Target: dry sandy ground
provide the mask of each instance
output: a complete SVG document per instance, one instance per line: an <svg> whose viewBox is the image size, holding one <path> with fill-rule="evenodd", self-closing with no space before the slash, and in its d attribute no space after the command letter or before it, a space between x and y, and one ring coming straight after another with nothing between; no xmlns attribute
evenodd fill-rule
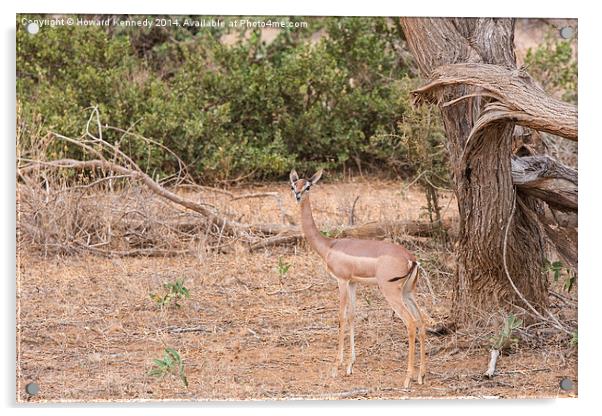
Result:
<svg viewBox="0 0 602 416"><path fill-rule="evenodd" d="M406 331L374 287L361 287L358 291L356 330L357 359L353 376L330 376L336 348L338 294L335 281L326 275L320 259L307 246L281 247L250 254L243 245L235 245L229 254L206 253L190 256L159 258L105 258L92 256L44 257L34 253L20 252L18 288L18 352L17 397L19 401L63 401L183 399L198 400L313 398L362 398L497 397L501 398L574 396L577 392L563 393L558 386L564 376L577 381L577 354L561 335L549 334L538 340L522 340L511 354L502 356L498 364L499 374L490 381L482 376L488 362L488 330L464 329L454 335L427 337L428 367L426 384L405 391L402 387L407 357ZM398 217L416 220L422 213L423 198L419 190L406 191L396 182L354 182L325 184L312 189L318 224L345 223L354 195L361 194L357 209L358 222ZM418 300L435 322L443 321L449 313L452 261L449 249L431 250L412 245L431 274L436 300L421 283ZM165 347L175 348L183 357L189 388L185 388L178 377L169 375L160 380L147 374L154 358L161 358ZM148 295L160 291L163 283L182 278L191 295L179 308L159 308ZM245 221L280 217L276 203L269 198L242 200L235 208ZM286 210L293 215L295 208L285 183L276 188L283 195ZM25 384L34 381L40 385L40 393L30 398L25 392ZM291 267L282 279L276 269L280 258ZM445 216L455 216L452 202ZM445 207L452 198L448 195L441 202ZM258 186L252 190L276 190ZM192 332L172 332L188 328Z"/></svg>

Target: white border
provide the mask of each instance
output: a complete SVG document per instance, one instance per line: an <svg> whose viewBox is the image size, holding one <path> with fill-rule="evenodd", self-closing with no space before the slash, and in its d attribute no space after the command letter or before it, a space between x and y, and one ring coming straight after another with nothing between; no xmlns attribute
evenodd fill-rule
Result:
<svg viewBox="0 0 602 416"><path fill-rule="evenodd" d="M3 313L1 321L3 340L0 344L3 361L0 389L4 405L10 414L40 412L51 415L82 413L81 405L52 405L15 408L14 338L15 316L15 216L14 93L15 83L14 44L15 12L192 14L283 15L353 15L460 16L579 17L579 63L580 137L579 162L581 197L580 219L582 223L580 239L580 293L579 400L514 400L489 402L455 400L384 402L365 401L325 402L270 402L200 403L184 405L178 403L97 405L87 405L86 412L90 414L105 414L108 406L114 414L164 415L172 407L179 414L197 414L201 411L222 414L245 410L257 415L288 413L294 414L321 413L341 411L358 415L374 408L380 413L471 414L504 415L519 410L550 414L564 414L584 411L600 397L598 390L600 369L598 350L600 306L600 274L596 260L600 231L599 220L600 201L596 198L599 187L597 167L601 151L599 100L601 94L599 76L601 66L599 49L601 17L589 3L551 0L543 2L528 2L524 0L506 0L499 2L452 0L432 2L370 0L362 2L328 2L317 0L248 0L196 1L171 0L164 2L141 0L104 0L97 3L62 0L22 0L17 3L2 2L2 90L1 116L2 120L1 177L3 204L1 250L3 270Z"/></svg>

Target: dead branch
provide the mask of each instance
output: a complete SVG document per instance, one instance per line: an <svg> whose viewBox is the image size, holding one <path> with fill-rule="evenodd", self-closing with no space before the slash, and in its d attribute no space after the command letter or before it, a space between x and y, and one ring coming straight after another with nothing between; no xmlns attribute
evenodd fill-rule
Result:
<svg viewBox="0 0 602 416"><path fill-rule="evenodd" d="M347 391L337 392L325 393L317 395L312 395L311 398L327 399L340 398L338 399L351 398L365 396L369 394L373 391L372 389L362 388L357 388Z"/></svg>
<svg viewBox="0 0 602 416"><path fill-rule="evenodd" d="M213 333L215 332L214 328L209 328L204 326L186 327L182 328L182 327L171 326L164 329L169 333L181 333L200 332Z"/></svg>
<svg viewBox="0 0 602 416"><path fill-rule="evenodd" d="M392 235L405 235L420 236L424 237L431 236L441 231L450 227L450 222L443 222L403 221L384 221L380 222L372 222L356 226L344 227L337 229L331 231L338 238L377 238L382 239Z"/></svg>
<svg viewBox="0 0 602 416"><path fill-rule="evenodd" d="M291 235L279 236L269 237L251 245L249 249L252 251L256 251L260 249L269 247L273 246L295 244L303 238L303 234L298 233Z"/></svg>
<svg viewBox="0 0 602 416"><path fill-rule="evenodd" d="M449 223L410 221L386 221L382 222L373 222L360 225L330 228L325 231L326 234L335 236L337 238L383 239L388 236L395 235L431 236L445 229L449 228ZM275 236L263 240L251 245L249 250L254 251L271 246L291 244L296 243L304 238L300 228L295 226L290 226L286 228L282 227L282 232Z"/></svg>
<svg viewBox="0 0 602 416"><path fill-rule="evenodd" d="M550 295L556 298L561 301L564 306L566 306L577 309L577 301L568 297L561 295L561 294L554 291L550 290Z"/></svg>
<svg viewBox="0 0 602 416"><path fill-rule="evenodd" d="M234 201L244 199L258 198L267 197L279 197L279 194L275 192L258 192L260 193L242 194L244 195L233 196L231 200Z"/></svg>
<svg viewBox="0 0 602 416"><path fill-rule="evenodd" d="M138 179L152 191L158 195L186 208L196 212L209 219L219 227L222 228L231 234L237 234L241 232L249 231L249 227L243 224L225 219L214 213L202 204L196 202L182 197L164 188L142 171L129 168L104 160L98 160L80 161L72 159L62 159L47 162L26 160L30 164L20 167L19 172L23 174L42 168L53 168L62 169L66 168L75 169L104 169L113 171L123 175L127 175L134 179ZM254 227L255 230L262 231L262 227Z"/></svg>
<svg viewBox="0 0 602 416"><path fill-rule="evenodd" d="M89 245L81 246L81 251L87 251L104 256L135 257L139 256L152 257L157 257L172 256L183 255L189 253L189 250L162 249L160 248L133 249L129 250L104 250L95 248Z"/></svg>
<svg viewBox="0 0 602 416"><path fill-rule="evenodd" d="M28 205L29 223L20 224L30 239L43 246L44 250L60 248L66 252L79 252L86 250L96 254L110 256L161 255L176 255L190 252L191 248L174 247L173 241L183 239L189 242L203 241L210 234L214 244L204 244L211 249L225 247L236 241L252 244L251 250L295 242L303 237L299 226L284 224L246 224L230 219L211 205L187 198L176 191L179 187L199 186L184 182L187 168L178 158L180 168L172 188L168 189L145 173L120 147L121 141L130 136L143 140L149 144L161 145L125 130L113 129L124 134L115 145L103 140L102 130L109 127L101 125L98 109L94 108L86 124L85 135L74 139L53 132L53 137L81 148L92 160L61 159L48 161L38 155L33 158L20 157L17 174L22 184L20 195ZM374 223L330 229L326 231L336 237L383 238L395 234L418 236L431 236L445 225L407 221ZM156 200L170 207L172 203L185 209L177 212L177 218L155 218L157 203L152 208L143 202L149 198L140 194L144 188L157 196ZM233 201L249 198L271 197L276 200L284 222L288 217L278 192L262 192L239 195L213 188L200 188L225 194ZM67 169L83 171L93 179L89 184L74 185L60 171ZM108 204L100 204L87 191L93 187L109 181ZM145 187L128 187L131 182L141 183ZM113 180L119 180L119 191L114 190ZM45 189L40 200L40 178ZM167 241L165 233L175 236L171 243ZM52 190L49 177L59 186ZM356 198L351 209L351 222L353 220ZM98 131L93 133L90 128L95 126ZM114 204L118 198L124 204ZM222 243L226 237L233 237Z"/></svg>
<svg viewBox="0 0 602 416"><path fill-rule="evenodd" d="M103 169L119 175L123 178L129 178L140 181L151 191L160 197L202 215L205 220L181 219L162 224L167 228L191 235L201 227L216 227L219 236L217 246L219 246L224 234L236 237L246 236L245 240L252 244L249 249L253 251L270 246L295 243L304 238L299 226L276 224L245 224L225 219L205 204L193 201L164 188L144 173L133 168L125 167L106 160L95 160L81 161L70 159L65 159L50 161L33 161L23 159L27 164L19 168L19 175L26 177L30 173L43 171L47 169L68 169L87 170ZM444 228L448 228L450 224L444 224L414 221L391 221L387 222L374 222L355 226L335 227L325 231L338 238L352 237L357 238L383 238L394 235L431 236ZM141 247L122 250L100 248L89 246L89 250L97 254L130 256L135 255L159 255L182 254L181 250ZM145 226L145 220L131 222L131 231ZM266 194L254 194L231 198L236 199L243 197L259 197ZM135 236L136 232L128 231L130 239ZM257 235L269 236L258 241ZM142 241L141 244L152 243ZM79 246L78 251L84 247Z"/></svg>
<svg viewBox="0 0 602 416"><path fill-rule="evenodd" d="M223 194L228 196L232 199L234 197L234 193L224 189L213 187L195 184L196 183L184 183L186 184L182 184L178 185L179 188L183 188L198 189L205 191L210 191L208 192Z"/></svg>

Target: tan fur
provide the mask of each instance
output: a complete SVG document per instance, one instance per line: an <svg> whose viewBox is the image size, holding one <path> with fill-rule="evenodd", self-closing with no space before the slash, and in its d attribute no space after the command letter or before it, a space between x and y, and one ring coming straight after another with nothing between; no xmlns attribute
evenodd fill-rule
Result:
<svg viewBox="0 0 602 416"><path fill-rule="evenodd" d="M417 383L422 384L426 370L426 357L424 345L426 331L424 317L417 305L414 296L419 268L413 267L417 259L402 246L382 241L350 239L333 239L325 237L320 233L314 222L309 194L310 189L320 179L322 172L318 172L310 179L299 179L294 169L290 175L292 191L300 205L302 229L307 240L323 259L329 272L338 281L340 302L339 313L339 329L337 361L334 373L343 363L345 330L348 325L350 334L350 358L346 374L351 375L355 358L354 333L355 295L356 283L377 284L391 307L403 321L407 327L409 347L408 354L408 366L404 385L407 389L414 374L415 341L417 328L420 345L420 368Z"/></svg>

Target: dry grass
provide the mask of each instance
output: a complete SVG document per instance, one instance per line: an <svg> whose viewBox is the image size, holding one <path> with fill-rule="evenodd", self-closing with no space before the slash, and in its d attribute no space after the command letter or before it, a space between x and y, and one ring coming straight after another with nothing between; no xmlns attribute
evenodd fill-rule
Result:
<svg viewBox="0 0 602 416"><path fill-rule="evenodd" d="M510 359L503 355L498 364L499 375L492 380L482 378L488 360L487 341L492 329L476 330L464 327L457 335L428 336L429 365L426 384L404 391L401 387L405 371L407 345L403 324L394 316L374 286L358 289L358 314L356 322L357 361L352 376L330 377L336 346L338 296L335 282L326 275L320 259L307 246L277 247L250 254L242 242L234 242L225 250L204 251L199 243L189 255L165 257L101 257L88 254L71 255L49 254L21 245L19 255L18 332L18 401L31 401L165 399L201 399L366 398L497 396L502 397L555 397L562 394L558 386L562 376L577 380L577 354L562 336L552 333L522 340ZM361 194L356 209L356 222L384 219L418 219L424 199L419 190L404 191L400 183L359 181L319 185L312 193L316 219L321 226L345 224L355 196ZM444 320L449 312L453 256L444 246L428 246L410 239L405 243L417 253L430 273L437 299L432 299L424 285L419 287L418 301L436 322ZM280 222L280 211L274 199L242 199L231 205L226 196L205 191L197 196L243 222ZM187 390L176 376L160 380L147 375L154 358L161 358L165 346L176 348L183 358L190 386ZM180 308L158 308L148 294L181 277L192 294ZM295 218L295 208L286 183L241 189L235 192L279 191L286 211ZM24 392L24 385L33 380L42 387L38 396L28 397ZM292 266L282 281L276 269L279 257ZM195 332L173 333L172 328L196 328ZM453 201L444 216L456 217ZM440 202L445 206L453 198L449 194ZM96 195L100 205L103 196Z"/></svg>

